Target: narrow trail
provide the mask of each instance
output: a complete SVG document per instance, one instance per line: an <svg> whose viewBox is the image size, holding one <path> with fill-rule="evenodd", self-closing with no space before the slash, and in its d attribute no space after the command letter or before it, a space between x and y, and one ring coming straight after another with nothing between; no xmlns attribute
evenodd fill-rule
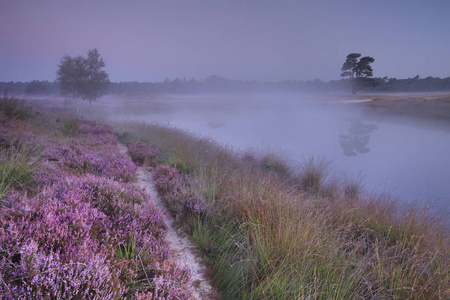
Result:
<svg viewBox="0 0 450 300"><path fill-rule="evenodd" d="M163 213L165 222L167 225L166 241L173 252L173 259L182 267L187 266L191 272L191 280L193 291L193 299L215 299L216 293L206 278L205 274L206 268L201 261L201 259L196 253L197 249L183 232L179 232L173 225L175 220L157 194L151 174L151 173L142 166L138 168L136 175L136 182L137 186L143 189L146 193L150 195L157 207L160 208ZM127 153L127 147L119 143L120 151L123 153Z"/></svg>

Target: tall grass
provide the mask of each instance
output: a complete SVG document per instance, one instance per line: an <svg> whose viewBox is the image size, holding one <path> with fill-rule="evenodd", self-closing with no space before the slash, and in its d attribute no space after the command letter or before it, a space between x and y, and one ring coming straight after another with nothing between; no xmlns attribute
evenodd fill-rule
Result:
<svg viewBox="0 0 450 300"><path fill-rule="evenodd" d="M185 208L183 213L173 210L182 225L197 244L210 268L211 276L224 299L393 299L444 299L450 297L449 274L449 238L444 226L439 220L431 217L428 210L417 207L404 208L388 195L371 196L362 194L360 181L330 180L329 163L319 156L307 159L298 167L290 167L282 157L249 153L242 155L212 142L177 129L139 123L128 123L117 126L123 140L129 142L143 142L165 154L159 160L178 171L177 186L162 195L165 201ZM200 214L188 205L193 194L200 198L207 214ZM155 172L156 185L168 186L169 180ZM296 173L290 170L302 170Z"/></svg>
<svg viewBox="0 0 450 300"><path fill-rule="evenodd" d="M18 150L12 150L0 151L0 157L1 161L0 168L0 198L9 190L13 188L31 188L34 184L34 175L39 159L34 152L27 149L20 149Z"/></svg>
<svg viewBox="0 0 450 300"><path fill-rule="evenodd" d="M309 191L314 192L318 192L322 190L325 186L326 182L325 181L327 176L329 175L330 163L325 157L317 156L312 156L308 158L303 158L303 162L300 168L300 181L303 188Z"/></svg>

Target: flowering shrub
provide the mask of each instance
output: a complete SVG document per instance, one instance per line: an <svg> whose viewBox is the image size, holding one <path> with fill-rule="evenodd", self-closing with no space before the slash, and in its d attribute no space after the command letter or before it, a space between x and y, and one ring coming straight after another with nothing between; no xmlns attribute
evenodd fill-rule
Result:
<svg viewBox="0 0 450 300"><path fill-rule="evenodd" d="M150 166L155 167L158 162L158 158L161 154L159 150L155 146L151 145L141 142L128 142L127 145L131 158L136 164L140 165L147 164Z"/></svg>
<svg viewBox="0 0 450 300"><path fill-rule="evenodd" d="M72 173L80 175L83 174L92 174L103 177L110 178L115 180L127 182L131 181L136 170L136 167L127 155L118 153L118 151L96 152L91 151L86 147L80 144L76 145L72 144L70 145L64 145L59 148L52 148L47 153L47 159L51 161L55 161L61 168L70 170ZM110 150L107 147L105 150Z"/></svg>
<svg viewBox="0 0 450 300"><path fill-rule="evenodd" d="M7 120L8 129L0 128L0 153L16 149L25 144L42 144L44 159L32 174L39 186L31 193L19 192L12 189L7 190L3 196L0 209L0 298L11 299L23 298L32 299L116 299L130 298L151 299L190 299L189 272L168 261L170 250L164 239L165 227L161 211L155 207L149 195L130 184L137 167L128 156L120 153L117 147L117 138L110 127L91 121L75 119L77 126L76 132L65 132L66 136L60 139L41 136L27 132L27 126L21 125L19 134L16 120ZM37 154L29 152L34 160Z"/></svg>
<svg viewBox="0 0 450 300"><path fill-rule="evenodd" d="M162 266L162 274L161 274L153 280L154 287L153 295L154 299L190 299L190 291L185 287L188 282L190 278L189 274L189 270L186 268L181 269L172 262L165 261Z"/></svg>
<svg viewBox="0 0 450 300"><path fill-rule="evenodd" d="M211 210L209 206L206 202L203 197L196 194L191 193L189 194L185 194L179 206L178 207L177 214L179 215L186 216L190 214L193 214L202 218L206 217L210 212L211 214Z"/></svg>
<svg viewBox="0 0 450 300"><path fill-rule="evenodd" d="M33 133L27 131L22 128L26 126L23 121L17 120L10 120L7 125L0 129L0 149L19 149L25 147L29 148L33 148L38 142L38 137Z"/></svg>
<svg viewBox="0 0 450 300"><path fill-rule="evenodd" d="M89 134L94 134L96 135L103 134L101 135L108 134L114 135L112 127L108 125L103 124L99 124L95 121L94 120L90 120L80 119L79 121L78 119L79 127L79 131L80 133Z"/></svg>
<svg viewBox="0 0 450 300"><path fill-rule="evenodd" d="M171 167L167 165L159 165L155 170L153 174L153 179L154 179L157 190L160 195L166 198L174 198L178 195L182 193L183 181L182 177L179 171L175 167Z"/></svg>
<svg viewBox="0 0 450 300"><path fill-rule="evenodd" d="M166 294L182 295L190 275L176 266L166 267L170 251L164 241L165 226L161 212L154 205L148 195L136 189L130 184L122 184L112 180L89 175L82 177L70 177L64 182L59 182L31 199L17 193L10 193L5 200L5 205L0 212L1 227L0 232L0 276L5 283L0 289L0 293L14 299L18 295L27 295L31 298L53 296L59 298L71 298L74 294L89 298L101 297L108 294L113 298L121 298L122 293L127 292L131 282L139 282L143 277L149 281L165 279L163 284ZM155 282L151 287L159 287ZM118 255L128 251L125 255Z"/></svg>
<svg viewBox="0 0 450 300"><path fill-rule="evenodd" d="M8 278L2 278L6 284L0 288L0 291L5 298L16 299L22 298L31 299L71 299L75 298L86 299L120 299L126 290L125 286L119 282L120 269L116 269L110 268L109 263L105 258L103 254L94 254L88 249L77 249L82 251L84 257L76 262L67 262L57 253L46 254L39 251L38 245L33 241L28 244L20 248L21 258L20 262L13 263L15 266L13 274L20 279L12 282L7 282ZM7 261L3 259L0 264L4 266ZM21 284L17 283L21 279Z"/></svg>
<svg viewBox="0 0 450 300"><path fill-rule="evenodd" d="M1 274L4 284L1 291L3 295L15 298L20 295L25 295L29 298L55 297L59 298L77 294L81 288L87 296L114 295L113 289L124 289L123 284L111 279L118 276L119 270L112 268L109 260L111 256L112 245L103 244L101 237L106 236L110 227L109 221L106 215L82 200L87 195L78 191L71 191L59 196L56 190L50 189L32 199L13 193L7 197L5 206L0 213L2 227L0 231L0 255Z"/></svg>
<svg viewBox="0 0 450 300"><path fill-rule="evenodd" d="M185 217L192 214L202 217L204 217L211 212L210 208L202 196L201 196L187 188L185 184L182 176L176 168L165 165L160 165L154 170L153 177L158 192L169 205L172 210L179 216Z"/></svg>

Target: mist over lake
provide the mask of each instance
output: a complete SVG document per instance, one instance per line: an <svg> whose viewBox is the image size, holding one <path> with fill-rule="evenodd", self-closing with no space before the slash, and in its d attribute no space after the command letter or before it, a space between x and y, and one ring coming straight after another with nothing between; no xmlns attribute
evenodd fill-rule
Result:
<svg viewBox="0 0 450 300"><path fill-rule="evenodd" d="M386 192L406 202L428 202L440 210L448 208L450 201L450 160L447 155L450 151L450 131L445 127L407 119L374 117L364 113L354 103L358 101L341 99L334 96L296 95L249 95L245 96L196 96L164 97L136 96L128 97L111 96L101 100L100 104L105 106L107 117L118 120L140 120L152 123L161 123L184 129L192 133L208 137L222 144L231 146L241 151L252 150L280 153L297 164L305 158L319 156L331 161L332 176L362 179L366 193L378 193Z"/></svg>

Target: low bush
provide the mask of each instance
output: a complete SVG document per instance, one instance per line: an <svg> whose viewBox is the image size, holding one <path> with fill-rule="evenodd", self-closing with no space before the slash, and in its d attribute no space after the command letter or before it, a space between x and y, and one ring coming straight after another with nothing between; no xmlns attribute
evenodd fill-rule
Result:
<svg viewBox="0 0 450 300"><path fill-rule="evenodd" d="M50 149L47 153L48 160L55 161L61 168L69 171L74 174L92 174L103 177L114 179L120 181L128 182L132 180L136 167L127 155L118 153L118 150L106 146L102 149L97 149L97 151L90 151L84 145L79 142L72 142L68 145L64 145L60 147Z"/></svg>
<svg viewBox="0 0 450 300"><path fill-rule="evenodd" d="M2 223L0 234L0 263L3 267L1 273L4 284L1 291L2 295L9 295L14 298L25 293L38 297L41 293L48 296L75 295L80 291L89 297L99 297L116 294L115 298L140 290L157 291L156 287L164 280L172 280L175 276L179 281L171 284L173 292L189 289L182 285L188 281L188 271L181 272L176 266L164 267L169 256L169 250L164 241L165 226L161 212L155 207L147 195L128 184L124 185L115 181L89 175L85 177L72 177L47 189L35 197L28 198L16 193L9 194L4 201L5 205L0 212ZM133 244L133 255L123 256L116 254L129 245ZM68 280L74 281L67 284L62 283ZM146 281L140 282L143 277Z"/></svg>
<svg viewBox="0 0 450 300"><path fill-rule="evenodd" d="M162 154L156 147L143 142L130 142L126 144L131 158L136 165L147 165L155 168Z"/></svg>
<svg viewBox="0 0 450 300"><path fill-rule="evenodd" d="M207 204L203 197L191 189L187 188L185 184L182 176L176 168L165 165L160 165L154 170L153 177L157 191L165 201L173 213L175 213L178 218L186 221L186 219L193 217L203 219L212 211Z"/></svg>
<svg viewBox="0 0 450 300"><path fill-rule="evenodd" d="M29 119L32 115L32 110L31 106L26 105L25 101L20 99L15 96L11 96L5 91L2 98L0 98L0 111L6 118L11 119L19 119L24 120Z"/></svg>
<svg viewBox="0 0 450 300"><path fill-rule="evenodd" d="M149 195L131 185L136 167L129 157L119 152L116 136L109 126L61 114L55 122L42 122L42 116L38 115L26 121L15 119L0 119L4 127L0 128L1 187L2 203L0 207L0 292L1 298L10 299L26 298L33 299L152 299L160 297L170 299L191 299L189 270L170 261L170 250L164 239L165 227L161 211L155 207ZM73 121L72 125L66 127L60 122L65 117ZM68 131L69 127L78 129Z"/></svg>

